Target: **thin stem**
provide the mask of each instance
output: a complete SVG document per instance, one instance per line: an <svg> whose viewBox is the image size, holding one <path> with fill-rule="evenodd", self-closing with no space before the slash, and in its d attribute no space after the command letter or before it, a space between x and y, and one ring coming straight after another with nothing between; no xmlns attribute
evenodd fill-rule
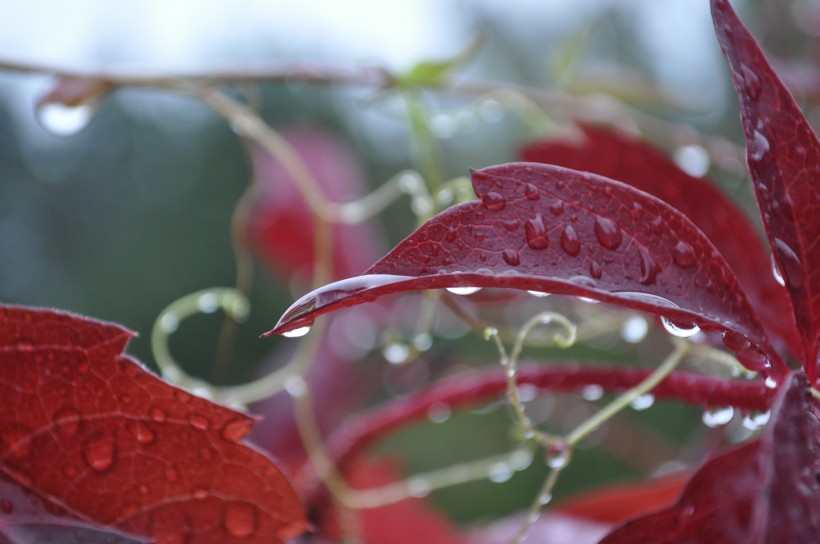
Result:
<svg viewBox="0 0 820 544"><path fill-rule="evenodd" d="M419 166L429 188L433 191L440 186L443 180L438 161L435 139L429 127L428 114L416 90L406 90L403 94L406 106L408 118L419 162ZM419 222L424 222L429 217L419 217Z"/></svg>

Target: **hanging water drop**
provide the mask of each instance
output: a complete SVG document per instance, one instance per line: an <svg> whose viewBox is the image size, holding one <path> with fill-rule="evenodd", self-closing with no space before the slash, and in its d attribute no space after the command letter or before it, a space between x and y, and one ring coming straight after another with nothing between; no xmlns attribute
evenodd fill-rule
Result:
<svg viewBox="0 0 820 544"><path fill-rule="evenodd" d="M495 327L486 327L483 332L483 336L485 340L486 341L487 341L498 335L498 329Z"/></svg>
<svg viewBox="0 0 820 544"><path fill-rule="evenodd" d="M777 386L777 381L771 376L767 376L764 381L764 384L766 388L771 389L775 389Z"/></svg>
<svg viewBox="0 0 820 544"><path fill-rule="evenodd" d="M538 500L539 505L544 506L551 502L552 498L552 494L548 492L544 492L539 495Z"/></svg>
<svg viewBox="0 0 820 544"><path fill-rule="evenodd" d="M68 106L64 104L56 102L46 102L37 106L35 114L40 125L49 133L56 136L66 137L75 135L87 127L94 115L95 111L95 106L88 104L82 104L75 106Z"/></svg>
<svg viewBox="0 0 820 544"><path fill-rule="evenodd" d="M535 297L540 298L548 297L551 294L549 293L542 292L540 291L528 290L527 293Z"/></svg>
<svg viewBox="0 0 820 544"><path fill-rule="evenodd" d="M475 287L470 286L466 287L450 287L445 289L452 294L459 295L470 295L475 293L481 290L481 287Z"/></svg>
<svg viewBox="0 0 820 544"><path fill-rule="evenodd" d="M593 229L597 240L601 246L609 250L617 249L622 241L622 234L620 228L611 220L604 217L598 216L595 220Z"/></svg>
<svg viewBox="0 0 820 544"><path fill-rule="evenodd" d="M770 419L771 411L766 411L762 412L758 411L750 411L744 418L742 423L745 428L752 431L758 430L766 425Z"/></svg>
<svg viewBox="0 0 820 544"><path fill-rule="evenodd" d="M283 336L291 338L296 338L304 336L311 330L311 326L304 326L282 333Z"/></svg>
<svg viewBox="0 0 820 544"><path fill-rule="evenodd" d="M730 406L724 407L710 407L705 410L702 415L702 420L705 425L711 428L716 428L728 424L734 416L734 408Z"/></svg>
<svg viewBox="0 0 820 544"><path fill-rule="evenodd" d="M647 393L637 397L631 404L632 408L637 411L641 411L645 410L649 408L654 404L655 398L652 393Z"/></svg>
<svg viewBox="0 0 820 544"><path fill-rule="evenodd" d="M558 470L564 468L569 462L571 454L571 448L566 444L562 442L557 442L547 446L545 453L545 461L548 467L554 470Z"/></svg>
<svg viewBox="0 0 820 544"><path fill-rule="evenodd" d="M661 323L666 331L674 336L681 338L689 338L700 332L700 328L696 324L690 323L686 323L674 322L665 317L661 316Z"/></svg>
<svg viewBox="0 0 820 544"><path fill-rule="evenodd" d="M563 230L560 236L560 243L564 251L571 256L577 256L580 251L580 242L576 232L571 225L567 225Z"/></svg>

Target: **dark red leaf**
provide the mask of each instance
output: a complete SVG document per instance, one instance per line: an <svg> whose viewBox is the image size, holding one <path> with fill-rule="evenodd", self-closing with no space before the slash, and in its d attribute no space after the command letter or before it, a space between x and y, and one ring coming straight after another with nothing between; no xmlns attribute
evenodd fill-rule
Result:
<svg viewBox="0 0 820 544"><path fill-rule="evenodd" d="M249 225L253 248L266 265L285 277L296 276L310 279L315 258L314 247L314 225L312 215L301 193L287 170L270 154L258 147L251 147L251 156L257 185ZM302 128L282 131L283 137L303 161L319 187L328 199L334 202L344 202L361 196L366 191L362 169L354 154L339 139L328 133L313 129ZM378 255L379 242L374 229L367 223L352 225L334 225L333 278L342 278L361 273Z"/></svg>
<svg viewBox="0 0 820 544"><path fill-rule="evenodd" d="M113 529L92 525L71 517L68 513L47 502L10 479L0 471L0 544L42 544L48 542L64 544L139 544L149 542L145 539L123 534Z"/></svg>
<svg viewBox="0 0 820 544"><path fill-rule="evenodd" d="M252 429L253 419L170 386L121 353L133 333L117 326L52 311L0 306L0 444L0 469L12 480L78 519L167 542L186 541L200 543L245 542L277 542L304 532L307 525L295 492L276 466L260 452L238 442Z"/></svg>
<svg viewBox="0 0 820 544"><path fill-rule="evenodd" d="M473 188L481 200L451 207L425 224L359 277L331 284L302 297L285 314L269 335L308 325L319 315L389 294L413 290L459 286L502 287L577 295L659 314L677 322L698 324L704 330L724 330L744 363L756 370L762 369L767 358L782 367L783 363L772 347L734 275L716 249L686 217L663 202L629 186L603 177L549 165L521 163L492 167L473 172Z"/></svg>
<svg viewBox="0 0 820 544"><path fill-rule="evenodd" d="M665 544L688 542L711 542L747 544L779 543L802 544L815 543L820 532L820 407L811 395L805 374L794 374L787 385L782 387L772 410L773 421L759 438L711 459L691 478L676 506L629 522L603 539L602 544L634 543Z"/></svg>
<svg viewBox="0 0 820 544"><path fill-rule="evenodd" d="M688 175L659 151L640 141L614 132L583 126L583 138L576 140L552 140L533 143L520 150L523 160L549 163L598 174L627 183L664 201L681 212L697 226L715 246L732 269L768 332L795 356L802 354L802 346L791 316L791 307L787 292L768 271L772 264L757 232L744 213L707 180Z"/></svg>
<svg viewBox="0 0 820 544"><path fill-rule="evenodd" d="M752 36L739 20L727 0L712 0L712 14L719 41L731 68L733 81L738 97L747 151L747 163L753 180L758 202L774 257L791 297L798 329L802 336L805 353L804 365L811 381L815 378L820 340L820 142L787 89L772 68Z"/></svg>

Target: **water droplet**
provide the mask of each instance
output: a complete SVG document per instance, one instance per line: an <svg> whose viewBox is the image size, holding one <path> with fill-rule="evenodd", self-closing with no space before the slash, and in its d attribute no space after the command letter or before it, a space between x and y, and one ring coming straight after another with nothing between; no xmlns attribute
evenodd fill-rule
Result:
<svg viewBox="0 0 820 544"><path fill-rule="evenodd" d="M63 408L54 414L53 419L59 433L63 436L73 436L77 434L80 428L82 422L82 418L79 412L72 408Z"/></svg>
<svg viewBox="0 0 820 544"><path fill-rule="evenodd" d="M193 498L198 500L202 500L206 499L209 495L209 493L207 489L203 488L195 488L192 493Z"/></svg>
<svg viewBox="0 0 820 544"><path fill-rule="evenodd" d="M724 407L710 407L705 410L702 415L702 420L705 425L711 428L719 427L728 424L734 416L734 408L730 406Z"/></svg>
<svg viewBox="0 0 820 544"><path fill-rule="evenodd" d="M190 414L187 419L192 426L200 430L205 431L209 429L210 425L210 421L205 417L199 414Z"/></svg>
<svg viewBox="0 0 820 544"><path fill-rule="evenodd" d="M545 461L548 467L555 470L562 469L568 464L571 453L571 448L566 444L562 442L558 442L547 446L545 453Z"/></svg>
<svg viewBox="0 0 820 544"><path fill-rule="evenodd" d="M682 268L688 268L695 264L696 258L694 251L691 245L680 240L673 249L673 259L676 264Z"/></svg>
<svg viewBox="0 0 820 544"><path fill-rule="evenodd" d="M73 478L77 476L78 471L75 465L67 464L63 466L63 473L65 476L69 478Z"/></svg>
<svg viewBox="0 0 820 544"><path fill-rule="evenodd" d="M408 345L402 342L393 341L386 344L382 349L382 355L390 364L397 365L403 364L408 360L410 353L410 349Z"/></svg>
<svg viewBox="0 0 820 544"><path fill-rule="evenodd" d="M751 343L741 334L731 331L727 331L723 333L722 338L724 344L730 351L736 352L745 351L751 347Z"/></svg>
<svg viewBox="0 0 820 544"><path fill-rule="evenodd" d="M784 274L781 278L788 288L798 288L802 287L804 280L804 272L800 260L792 248L785 242L778 238L774 238L774 249L779 257L779 261L782 266L782 271Z"/></svg>
<svg viewBox="0 0 820 544"><path fill-rule="evenodd" d="M773 254L771 257L772 272L775 279L781 286L785 286L785 281L778 267Z"/></svg>
<svg viewBox="0 0 820 544"><path fill-rule="evenodd" d="M650 221L650 225L652 232L656 235L660 235L663 231L663 220L661 216L656 216Z"/></svg>
<svg viewBox="0 0 820 544"><path fill-rule="evenodd" d="M502 256L505 262L511 266L518 266L520 263L520 258L519 253L515 251L510 249L506 249L502 252Z"/></svg>
<svg viewBox="0 0 820 544"><path fill-rule="evenodd" d="M230 420L223 426L220 433L223 439L230 442L238 442L250 432L253 426L253 420L245 418L238 417Z"/></svg>
<svg viewBox="0 0 820 544"><path fill-rule="evenodd" d="M580 242L574 229L571 225L567 225L563 230L560 236L560 243L564 251L571 256L577 256L580 251Z"/></svg>
<svg viewBox="0 0 820 544"><path fill-rule="evenodd" d="M741 63L740 68L740 75L745 86L745 90L748 91L749 95L753 100L757 100L760 96L762 91L762 84L760 79L754 71L745 64Z"/></svg>
<svg viewBox="0 0 820 544"><path fill-rule="evenodd" d="M640 259L639 258L641 276L638 281L644 285L651 285L655 283L657 274L660 272L659 267L646 248L640 246L638 247Z"/></svg>
<svg viewBox="0 0 820 544"><path fill-rule="evenodd" d="M702 147L698 145L685 145L676 150L673 157L676 164L685 172L689 175L695 177L702 177L708 172L710 165L710 158L708 152Z"/></svg>
<svg viewBox="0 0 820 544"><path fill-rule="evenodd" d="M568 278L568 281L583 286L591 288L595 288L597 286L597 282L592 278L582 275L572 276L573 277ZM592 300L590 301L594 303L598 301ZM584 302L589 302L588 300Z"/></svg>
<svg viewBox="0 0 820 544"><path fill-rule="evenodd" d="M502 195L496 192L491 191L485 194L481 197L482 204L489 210L494 211L499 211L503 210L506 206L507 202L506 198Z"/></svg>
<svg viewBox="0 0 820 544"><path fill-rule="evenodd" d="M305 380L300 376L296 375L292 375L286 378L284 386L289 395L294 398L300 398L305 396L308 391L308 386Z"/></svg>
<svg viewBox="0 0 820 544"><path fill-rule="evenodd" d="M169 463L165 466L164 471L164 476L167 481L173 483L177 481L179 475L177 470L174 465Z"/></svg>
<svg viewBox="0 0 820 544"><path fill-rule="evenodd" d="M36 117L41 126L52 135L66 137L75 135L87 127L94 115L95 111L95 106L88 104L83 104L75 106L70 106L55 102L47 102L38 106L36 110Z"/></svg>
<svg viewBox="0 0 820 544"><path fill-rule="evenodd" d="M624 341L634 344L641 342L646 337L648 330L648 323L644 317L639 315L633 315L624 321L620 333Z"/></svg>
<svg viewBox="0 0 820 544"><path fill-rule="evenodd" d="M198 298L197 302L197 306L199 310L203 313L209 314L216 312L219 308L219 297L213 293L209 292L203 294Z"/></svg>
<svg viewBox="0 0 820 544"><path fill-rule="evenodd" d="M764 381L765 388L774 389L777 387L777 381L771 376L767 376Z"/></svg>
<svg viewBox="0 0 820 544"><path fill-rule="evenodd" d="M471 287L450 287L445 289L452 294L461 295L470 295L476 293L482 289L479 287Z"/></svg>
<svg viewBox="0 0 820 544"><path fill-rule="evenodd" d="M431 335L426 333L422 333L417 335L413 339L413 347L417 350L421 352L427 351L432 347L433 343L433 339Z"/></svg>
<svg viewBox="0 0 820 544"><path fill-rule="evenodd" d="M581 389L580 394L582 398L588 401L594 401L598 400L602 398L604 394L604 388L597 384L590 384L585 386Z"/></svg>
<svg viewBox="0 0 820 544"><path fill-rule="evenodd" d="M552 498L552 494L548 492L544 492L539 495L538 499L538 503L542 506L544 506L551 502Z"/></svg>
<svg viewBox="0 0 820 544"><path fill-rule="evenodd" d="M540 194L537 187L530 183L525 184L525 191L524 193L527 199L532 200L539 200Z"/></svg>
<svg viewBox="0 0 820 544"><path fill-rule="evenodd" d="M156 407L152 407L149 412L151 419L157 422L164 422L167 418L167 414L160 408Z"/></svg>
<svg viewBox="0 0 820 544"><path fill-rule="evenodd" d="M304 336L310 331L311 327L309 326L304 326L282 333L283 336L291 338L295 338Z"/></svg>
<svg viewBox="0 0 820 544"><path fill-rule="evenodd" d="M665 317L661 316L661 323L666 331L674 336L681 338L689 338L700 332L700 328L696 324L679 322L674 322Z"/></svg>
<svg viewBox="0 0 820 544"><path fill-rule="evenodd" d="M654 404L655 398L652 393L647 393L637 397L631 404L631 406L634 410L639 411L645 410L649 408Z"/></svg>
<svg viewBox="0 0 820 544"><path fill-rule="evenodd" d="M489 480L495 483L502 483L510 480L513 475L513 471L509 464L502 462L492 464L488 472L488 476Z"/></svg>
<svg viewBox="0 0 820 544"><path fill-rule="evenodd" d="M113 435L109 432L103 432L91 438L84 446L82 451L84 459L90 468L98 472L102 472L108 470L113 464L116 451L116 443Z"/></svg>
<svg viewBox="0 0 820 544"><path fill-rule="evenodd" d="M494 336L498 335L498 329L495 327L488 327L484 329L483 334L484 339L487 341L494 337Z"/></svg>
<svg viewBox="0 0 820 544"><path fill-rule="evenodd" d="M769 411L762 412L758 411L750 411L744 418L742 423L744 427L752 431L755 431L761 428L767 424L770 418L771 412Z"/></svg>
<svg viewBox="0 0 820 544"><path fill-rule="evenodd" d="M533 218L528 219L525 223L525 235L527 243L531 248L539 250L547 248L549 245L549 241L545 224L544 223L542 215L539 213Z"/></svg>
<svg viewBox="0 0 820 544"><path fill-rule="evenodd" d="M430 422L438 424L446 422L451 415L451 409L446 403L436 402L427 408L427 417Z"/></svg>
<svg viewBox="0 0 820 544"><path fill-rule="evenodd" d="M165 313L160 319L160 327L165 333L170 334L176 332L178 329L180 322L179 318L176 314L172 313Z"/></svg>
<svg viewBox="0 0 820 544"><path fill-rule="evenodd" d="M756 161L761 160L770 150L770 143L763 133L758 130L754 130L752 137L752 142L749 143L749 150L750 158Z"/></svg>
<svg viewBox="0 0 820 544"><path fill-rule="evenodd" d="M421 477L411 477L406 482L406 486L407 492L411 497L420 498L426 497L431 491L431 485L427 480Z"/></svg>
<svg viewBox="0 0 820 544"><path fill-rule="evenodd" d="M605 217L597 216L594 225L594 233L600 245L610 251L618 248L622 240L622 234L620 228L611 220Z"/></svg>
<svg viewBox="0 0 820 544"><path fill-rule="evenodd" d="M589 271L591 276L596 279L600 279L602 276L602 268L600 264L596 261L592 261L589 266Z"/></svg>
<svg viewBox="0 0 820 544"><path fill-rule="evenodd" d="M142 422L143 421L128 419L125 425L128 432L136 439L139 444L148 445L154 442L155 438L155 434L146 423Z"/></svg>
<svg viewBox="0 0 820 544"><path fill-rule="evenodd" d="M561 216L564 212L564 202L560 200L556 200L549 204L548 208L551 213L555 216Z"/></svg>
<svg viewBox="0 0 820 544"><path fill-rule="evenodd" d="M254 535L257 530L257 508L252 504L236 502L230 502L225 505L223 517L223 523L226 530L231 536L241 539L248 538Z"/></svg>
<svg viewBox="0 0 820 544"><path fill-rule="evenodd" d="M505 229L511 232L517 230L519 224L517 219L506 219L501 221L501 223Z"/></svg>
<svg viewBox="0 0 820 544"><path fill-rule="evenodd" d="M541 292L541 291L528 290L527 293L535 297L540 298L546 297L550 295L550 293Z"/></svg>

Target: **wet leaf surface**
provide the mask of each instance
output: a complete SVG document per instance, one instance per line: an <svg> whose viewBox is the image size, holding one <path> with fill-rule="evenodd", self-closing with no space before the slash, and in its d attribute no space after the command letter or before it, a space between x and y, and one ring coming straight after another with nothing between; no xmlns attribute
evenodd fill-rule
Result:
<svg viewBox="0 0 820 544"><path fill-rule="evenodd" d="M393 293L443 287L503 287L583 296L628 307L657 313L686 328L693 323L706 330L723 330L746 365L759 371L768 359L781 364L733 273L715 248L686 217L660 200L608 178L549 165L518 163L487 168L473 172L473 186L480 200L454 206L430 220L359 277L328 285L305 296L290 307L270 335L310 325L317 315ZM691 257L681 261L679 253Z"/></svg>
<svg viewBox="0 0 820 544"><path fill-rule="evenodd" d="M772 421L758 439L712 458L692 477L674 507L629 522L603 539L602 544L643 542L650 544L694 542L810 544L816 542L820 529L820 405L812 398L805 375L796 373L782 389L772 409Z"/></svg>
<svg viewBox="0 0 820 544"><path fill-rule="evenodd" d="M803 338L805 353L805 366L810 379L815 377L817 357L820 346L820 142L787 89L772 68L752 36L742 24L727 0L712 0L712 13L718 39L731 68L733 82L738 97L747 153L747 161L764 224L778 269L790 294L798 329Z"/></svg>
<svg viewBox="0 0 820 544"><path fill-rule="evenodd" d="M164 383L122 353L132 333L118 326L53 311L0 306L0 442L0 468L7 478L73 518L152 538L160 542L273 542L297 535L307 527L294 491L277 467L261 453L240 443L255 422L248 416L217 405Z"/></svg>

